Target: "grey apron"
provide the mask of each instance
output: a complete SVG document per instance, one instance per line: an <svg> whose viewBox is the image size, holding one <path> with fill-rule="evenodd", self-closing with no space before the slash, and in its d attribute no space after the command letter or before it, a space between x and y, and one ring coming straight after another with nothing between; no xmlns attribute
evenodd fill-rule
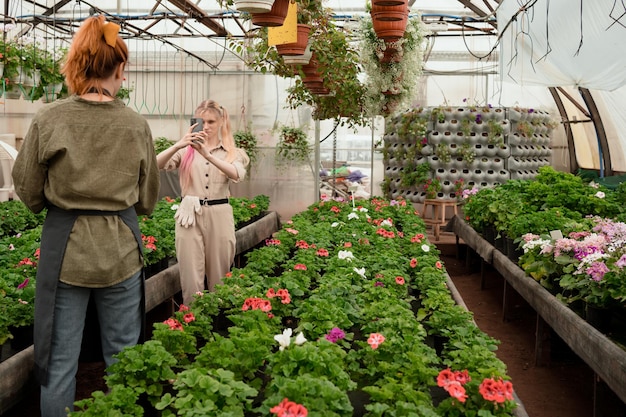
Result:
<svg viewBox="0 0 626 417"><path fill-rule="evenodd" d="M118 215L133 233L137 242L141 257L143 257L143 245L136 212L133 206L121 211L75 210L67 211L54 206L49 206L46 219L43 225L40 249L40 257L37 268L36 283L34 330L34 347L35 375L40 384L45 386L47 383L49 362L57 284L69 236L78 216L103 216ZM145 293L143 293L141 303L143 322L145 322ZM144 335L143 328L141 334Z"/></svg>

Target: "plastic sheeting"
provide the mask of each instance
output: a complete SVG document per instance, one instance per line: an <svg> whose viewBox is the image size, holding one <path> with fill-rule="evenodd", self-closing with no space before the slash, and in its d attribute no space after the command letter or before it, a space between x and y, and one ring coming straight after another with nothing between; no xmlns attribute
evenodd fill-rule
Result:
<svg viewBox="0 0 626 417"><path fill-rule="evenodd" d="M502 34L500 50L502 80L516 83L552 86L569 86L611 91L626 84L626 14L626 7L623 2L612 0L539 0L535 1L503 0L497 12L498 27ZM525 10L521 9L527 5L532 6Z"/></svg>

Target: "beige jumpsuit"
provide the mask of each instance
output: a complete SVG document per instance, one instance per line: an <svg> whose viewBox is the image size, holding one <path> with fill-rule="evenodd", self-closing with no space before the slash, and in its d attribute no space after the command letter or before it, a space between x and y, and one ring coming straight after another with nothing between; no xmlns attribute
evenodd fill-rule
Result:
<svg viewBox="0 0 626 417"><path fill-rule="evenodd" d="M176 223L175 236L176 253L179 266L180 278L184 304L189 305L194 299L194 295L205 290L205 274L208 282L208 289L212 291L230 269L234 259L236 247L235 236L235 228L232 207L227 203L212 205L201 205L201 213L197 214L195 224L187 228L183 227ZM191 167L191 184L185 195L198 196L200 200L218 200L228 198L230 194L229 184L231 180L216 167L196 152ZM240 180L244 179L249 159L244 150L237 148L237 156L232 163L236 168ZM178 168L187 148L183 148L175 153L165 166L165 170L170 171ZM224 148L220 147L212 151L213 155L223 160L228 156Z"/></svg>

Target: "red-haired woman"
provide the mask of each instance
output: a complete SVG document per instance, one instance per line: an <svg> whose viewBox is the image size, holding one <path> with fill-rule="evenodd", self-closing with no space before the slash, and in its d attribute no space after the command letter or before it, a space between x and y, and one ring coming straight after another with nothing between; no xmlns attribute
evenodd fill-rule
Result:
<svg viewBox="0 0 626 417"><path fill-rule="evenodd" d="M235 147L229 116L225 108L211 100L205 100L195 109L194 117L203 121L202 131L194 132L194 124L180 140L157 156L157 162L160 169L170 170L179 169L181 191L183 198L176 214L176 250L184 304L191 304L196 294L205 290L205 274L208 282L208 289L212 290L230 269L235 257L235 232L233 212L228 200L230 193L229 183L241 181L245 176L249 158L244 150Z"/></svg>
<svg viewBox="0 0 626 417"><path fill-rule="evenodd" d="M35 372L41 384L41 416L46 417L67 416L66 407L72 410L75 397L76 377L88 302L92 298L98 312L102 351L107 367L114 362L113 356L126 347L136 344L142 335L144 300L142 243L137 214L150 214L158 201L159 177L151 132L146 120L115 97L123 81L123 72L129 56L127 46L118 34L119 26L97 15L86 20L73 39L63 71L71 96L45 106L34 116L14 165L13 178L18 196L35 213L48 209L42 232L40 257L37 270L34 331Z"/></svg>

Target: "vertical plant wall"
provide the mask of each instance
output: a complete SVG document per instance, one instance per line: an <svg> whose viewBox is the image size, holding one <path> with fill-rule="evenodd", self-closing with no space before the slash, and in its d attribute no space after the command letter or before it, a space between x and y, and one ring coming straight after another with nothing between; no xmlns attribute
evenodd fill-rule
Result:
<svg viewBox="0 0 626 417"><path fill-rule="evenodd" d="M466 189L478 189L501 184L510 179L531 179L536 176L540 167L551 163L551 133L557 124L549 114L540 110L516 108L496 108L489 106L470 106L456 107L441 106L414 109L387 121L383 149L385 172L383 191L389 198L403 197L413 202L422 202L426 199L455 199Z"/></svg>

